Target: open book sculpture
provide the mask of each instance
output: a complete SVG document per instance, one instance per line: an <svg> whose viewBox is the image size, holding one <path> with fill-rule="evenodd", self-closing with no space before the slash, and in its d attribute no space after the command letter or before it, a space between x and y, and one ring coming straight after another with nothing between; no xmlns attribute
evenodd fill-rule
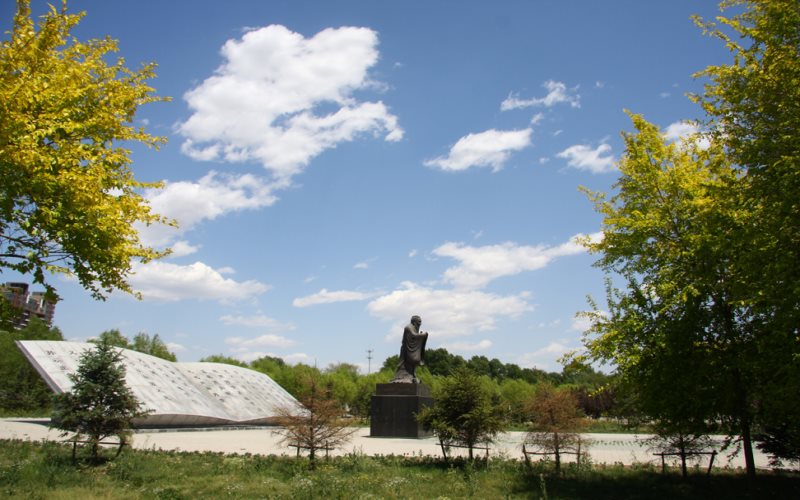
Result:
<svg viewBox="0 0 800 500"><path fill-rule="evenodd" d="M250 369L219 363L193 362L188 363L172 362L127 349L122 349L121 361L126 369L126 382L143 406L152 412L147 416L133 421L137 427L201 426L242 424L251 425L271 424L278 415L277 408L297 408L298 412L304 411L296 399L265 374ZM60 393L71 390L72 383L67 374L76 373L82 353L95 346L90 343L59 341L17 341L18 346L53 391Z"/></svg>

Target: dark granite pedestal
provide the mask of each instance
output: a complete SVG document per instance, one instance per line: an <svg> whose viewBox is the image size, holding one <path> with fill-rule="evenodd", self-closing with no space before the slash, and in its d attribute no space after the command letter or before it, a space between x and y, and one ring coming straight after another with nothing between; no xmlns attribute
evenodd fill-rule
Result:
<svg viewBox="0 0 800 500"><path fill-rule="evenodd" d="M427 385L408 383L390 383L386 384L376 384L376 392L371 401L371 414L370 437L389 437L422 438L432 435L432 431L425 431L415 418L422 409L433 404L434 400L431 396L430 390Z"/></svg>

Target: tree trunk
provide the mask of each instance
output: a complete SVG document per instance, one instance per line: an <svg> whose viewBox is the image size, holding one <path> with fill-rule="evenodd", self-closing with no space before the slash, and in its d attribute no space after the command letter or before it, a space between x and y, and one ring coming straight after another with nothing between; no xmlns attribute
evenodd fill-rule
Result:
<svg viewBox="0 0 800 500"><path fill-rule="evenodd" d="M554 431L554 446L555 464L556 472L560 474L560 446L558 433Z"/></svg>
<svg viewBox="0 0 800 500"><path fill-rule="evenodd" d="M682 436L680 438L680 454L681 462L682 476L685 480L687 477L686 456L686 452L684 440Z"/></svg>
<svg viewBox="0 0 800 500"><path fill-rule="evenodd" d="M741 433L747 476L750 478L754 478L756 474L752 442L750 421L746 419L742 419L741 424Z"/></svg>
<svg viewBox="0 0 800 500"><path fill-rule="evenodd" d="M740 434L742 439L746 470L748 478L754 478L756 474L752 442L751 429L751 420L749 410L748 399L745 391L741 373L739 369L735 369L733 373L736 393L736 403L738 407L738 417L740 428Z"/></svg>

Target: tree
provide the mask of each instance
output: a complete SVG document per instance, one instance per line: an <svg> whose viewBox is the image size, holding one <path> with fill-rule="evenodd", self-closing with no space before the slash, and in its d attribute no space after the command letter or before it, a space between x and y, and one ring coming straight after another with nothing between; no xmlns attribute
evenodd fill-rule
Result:
<svg viewBox="0 0 800 500"><path fill-rule="evenodd" d="M97 459L100 442L111 436L116 436L121 444L127 442L130 435L133 419L145 416L148 412L142 409L135 396L125 382L125 367L120 363L121 351L109 344L101 342L82 354L77 372L68 376L73 383L72 390L55 396L55 407L52 426L63 431L64 436L74 432L72 439L79 440L86 438L90 445L92 459Z"/></svg>
<svg viewBox="0 0 800 500"><path fill-rule="evenodd" d="M516 423L523 423L527 417L526 416L525 408L534 393L535 386L521 379L506 379L501 382L499 387L503 408L509 421Z"/></svg>
<svg viewBox="0 0 800 500"><path fill-rule="evenodd" d="M98 338L90 341L96 343L106 343L112 346L128 349L150 355L173 362L177 361L176 355L170 351L168 347L160 338L156 333L152 338L148 333L140 332L134 337L132 342L117 329L112 329L102 332Z"/></svg>
<svg viewBox="0 0 800 500"><path fill-rule="evenodd" d="M29 0L18 0L11 37L0 45L0 179L0 267L33 276L33 281L45 286L50 296L56 295L53 287L47 283L45 272L71 274L97 299L115 289L133 293L127 280L133 261L146 262L167 253L144 246L134 224L168 223L152 211L140 193L141 189L160 187L159 183L142 183L135 179L130 168L130 151L121 146L122 142L156 147L165 141L131 125L138 107L147 103L166 100L154 95L146 80L154 76L154 65L147 65L138 71L128 70L121 59L111 65L107 61L109 54L117 50L117 43L109 38L82 43L71 38L70 33L82 17L51 8L36 27L30 16Z"/></svg>
<svg viewBox="0 0 800 500"><path fill-rule="evenodd" d="M136 351L151 355L165 360L174 362L177 361L176 355L170 351L168 347L160 338L158 334L155 334L151 337L148 333L141 332L134 336L132 344L132 349Z"/></svg>
<svg viewBox="0 0 800 500"><path fill-rule="evenodd" d="M706 125L716 141L723 143L730 158L745 173L738 185L739 203L750 215L750 222L742 228L742 239L748 243L740 248L741 276L747 285L756 349L761 353L757 371L760 382L758 419L763 431L759 436L765 450L780 457L800 460L800 339L800 206L797 202L797 194L800 190L800 4L794 0L723 1L722 7L746 7L732 17L719 17L717 23L697 20L707 33L721 40L732 53L733 61L729 64L711 66L698 74L710 80L703 94L695 97L709 116Z"/></svg>
<svg viewBox="0 0 800 500"><path fill-rule="evenodd" d="M38 318L32 317L25 328L15 331L0 331L0 408L14 411L20 413L37 413L50 409L52 402L52 392L15 344L19 340L64 340L61 331L56 327L51 327Z"/></svg>
<svg viewBox="0 0 800 500"><path fill-rule="evenodd" d="M349 423L342 416L343 409L334 398L319 387L317 377L306 378L305 384L307 388L298 399L304 408L292 407L281 407L276 410L278 416L277 422L281 427L273 431L283 436L280 443L309 450L310 465L313 470L316 466L316 458L318 450L325 450L337 448L345 444L358 429L357 427L349 427Z"/></svg>
<svg viewBox="0 0 800 500"><path fill-rule="evenodd" d="M101 333L96 340L90 340L90 342L99 343L105 343L112 346L128 349L131 349L132 347L127 337L121 333L120 329L110 329L112 330L107 330Z"/></svg>
<svg viewBox="0 0 800 500"><path fill-rule="evenodd" d="M219 354L215 355L211 355L200 359L199 361L202 362L219 363L228 364L245 368L249 368L247 364L237 359Z"/></svg>
<svg viewBox="0 0 800 500"><path fill-rule="evenodd" d="M556 388L546 382L538 386L533 396L528 403L526 412L531 423L526 438L526 443L532 444L544 453L552 453L555 459L555 468L558 473L561 468L561 457L565 452L582 453L580 449L581 437L577 432L583 427L584 418L579 408L577 398L568 388Z"/></svg>
<svg viewBox="0 0 800 500"><path fill-rule="evenodd" d="M603 217L603 241L586 243L591 251L602 254L597 264L609 274L619 274L628 288L615 291L609 283L609 315L597 311L589 315L593 321L586 343L592 358L616 363L621 385L631 393L638 409L648 417L679 426L691 421L721 420L730 434L740 436L749 475L755 472L751 440L759 388L757 370L759 353L754 340L754 324L747 283L741 279L743 264L738 255L747 242L741 238L741 228L749 223L750 214L738 204L736 190L742 175L731 165L721 145L714 140L707 146L692 137L677 144L666 142L658 128L636 115L631 115L637 133L623 134L627 150L618 164L621 174L616 184L617 192L610 200L600 193L589 194Z"/></svg>
<svg viewBox="0 0 800 500"><path fill-rule="evenodd" d="M687 458L700 453L705 453L714 444L707 432L702 431L703 426L685 426L677 427L666 422L655 422L655 435L646 441L651 444L651 450L660 453L678 454L681 460L681 470L683 478L687 478Z"/></svg>
<svg viewBox="0 0 800 500"><path fill-rule="evenodd" d="M493 395L482 382L482 380L465 366L456 370L453 375L444 379L440 390L436 391L434 405L423 410L417 417L426 429L432 429L444 445L453 444L467 447L470 461L473 460L473 447L479 443L490 443L502 428L502 411L493 400Z"/></svg>

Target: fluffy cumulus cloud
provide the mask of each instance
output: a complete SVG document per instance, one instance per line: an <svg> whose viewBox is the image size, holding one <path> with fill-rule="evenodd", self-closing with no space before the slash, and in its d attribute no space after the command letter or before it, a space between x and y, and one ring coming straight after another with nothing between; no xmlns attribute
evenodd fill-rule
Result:
<svg viewBox="0 0 800 500"><path fill-rule="evenodd" d="M437 338L443 338L469 335L479 331L495 330L497 321L502 318L514 318L532 309L527 293L508 296L503 296L475 290L448 290L436 289L410 282L404 282L401 288L375 299L368 304L370 314L393 323L389 338L394 340L402 334L402 326L410 320L409 311L421 315L423 322L423 330L435 331Z"/></svg>
<svg viewBox="0 0 800 500"><path fill-rule="evenodd" d="M710 146L709 140L705 137L698 135L701 131L697 124L685 121L671 123L667 128L662 131L662 134L667 141L674 142L683 142L687 140L692 140L696 141L696 145L702 149L708 149Z"/></svg>
<svg viewBox="0 0 800 500"><path fill-rule="evenodd" d="M558 341L553 341L549 343L544 347L532 352L523 354L516 359L516 363L523 367L529 367L552 371L560 371L560 366L554 361L568 353L578 348L570 346L570 342L563 339Z"/></svg>
<svg viewBox="0 0 800 500"><path fill-rule="evenodd" d="M595 148L585 145L580 144L571 146L556 155L560 158L566 159L569 166L580 170L586 170L596 174L612 172L616 169L614 156L610 154L612 147L604 143Z"/></svg>
<svg viewBox="0 0 800 500"><path fill-rule="evenodd" d="M545 267L553 260L559 257L581 253L586 250L580 242L581 238L587 238L596 242L600 237L600 232L587 236L580 234L574 236L559 246L548 246L542 245L526 246L508 242L496 245L490 245L477 247L465 245L461 243L446 243L432 251L436 256L452 258L459 261L458 265L447 269L444 274L444 280L459 289L480 289L496 278L518 274L525 271L533 271Z"/></svg>
<svg viewBox="0 0 800 500"><path fill-rule="evenodd" d="M374 294L362 292L345 290L329 291L325 288L316 293L305 297L294 299L292 304L296 307L301 308L315 305L335 303L340 302L363 301L372 298Z"/></svg>
<svg viewBox="0 0 800 500"><path fill-rule="evenodd" d="M134 264L133 273L129 280L132 287L141 293L145 299L155 299L169 301L175 301L187 299L198 299L215 300L225 303L248 299L267 291L269 286L253 280L238 282L223 275L231 273L230 269L214 269L201 262L196 262L189 265L180 265L164 262L155 261L145 264Z"/></svg>
<svg viewBox="0 0 800 500"><path fill-rule="evenodd" d="M663 132L665 138L670 141L675 141L697 133L699 129L697 125L693 123L684 121L681 121L670 124Z"/></svg>
<svg viewBox="0 0 800 500"><path fill-rule="evenodd" d="M575 89L568 89L563 82L548 80L542 86L547 90L547 94L543 97L526 99L520 99L518 94L512 93L501 103L501 110L505 111L533 107L550 107L563 103L568 104L574 108L580 107L580 97L575 91Z"/></svg>
<svg viewBox="0 0 800 500"><path fill-rule="evenodd" d="M349 27L326 29L309 38L276 24L247 32L241 39L226 41L221 50L224 61L214 74L184 95L192 115L176 129L186 138L181 147L184 153L198 160L220 160L230 162L259 162L281 182L287 182L313 158L325 150L364 134L381 135L388 141L399 141L404 134L396 119L382 102L361 102L353 96L356 92L379 87L369 76L369 69L378 62L378 33L366 28Z"/></svg>
<svg viewBox="0 0 800 500"><path fill-rule="evenodd" d="M446 156L438 157L424 162L426 166L439 168L446 171L462 171L474 167L491 167L495 172L502 168L513 152L521 150L527 147L531 144L532 129L528 128L520 130L502 131L492 129L484 132L468 135L459 139Z"/></svg>
<svg viewBox="0 0 800 500"><path fill-rule="evenodd" d="M161 189L149 189L144 194L154 212L177 221L178 228L156 225L138 228L145 244L159 246L173 244L174 240L206 220L212 220L231 212L257 209L273 205L277 200L274 192L277 187L275 183L254 175L228 175L211 171L197 181L187 181L169 182ZM176 249L185 256L195 248L185 242Z"/></svg>

